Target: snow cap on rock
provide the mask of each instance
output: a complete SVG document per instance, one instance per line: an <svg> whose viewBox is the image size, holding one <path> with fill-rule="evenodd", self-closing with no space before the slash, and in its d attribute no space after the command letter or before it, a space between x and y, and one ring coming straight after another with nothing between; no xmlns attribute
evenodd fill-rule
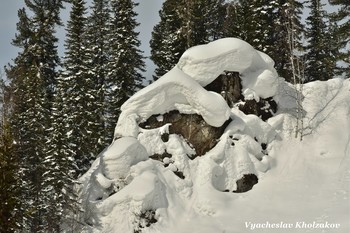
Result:
<svg viewBox="0 0 350 233"><path fill-rule="evenodd" d="M274 96L277 90L277 82L278 76L276 71L274 68L274 62L269 56L262 52L255 50L251 45L244 41L236 38L223 38L207 44L195 46L187 50L181 57L177 65L178 68L194 79L203 86L207 85L217 78L219 75L225 71L235 71L240 73L243 87L242 92L246 99L254 99L259 100L259 97L266 98Z"/></svg>

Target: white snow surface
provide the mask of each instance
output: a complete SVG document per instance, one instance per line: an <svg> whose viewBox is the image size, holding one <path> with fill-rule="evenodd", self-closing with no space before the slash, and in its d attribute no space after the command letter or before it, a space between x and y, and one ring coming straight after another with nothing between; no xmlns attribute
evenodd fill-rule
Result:
<svg viewBox="0 0 350 233"><path fill-rule="evenodd" d="M186 51L181 57L177 65L178 68L204 86L210 83L224 71L235 71L240 73L242 80L243 89L242 90L245 99L254 99L259 100L260 97L265 98L274 96L277 90L278 78L277 72L274 68L274 62L269 56L262 52L255 50L251 45L244 41L236 38L223 38L207 44L193 47Z"/></svg>
<svg viewBox="0 0 350 233"><path fill-rule="evenodd" d="M162 114L176 109L182 113L196 113L202 116L207 123L213 126L218 127L222 125L229 117L230 113L230 109L222 96L214 92L208 92L199 84L193 79L184 73L176 67L175 67L160 79L148 86L138 92L123 104L121 108L122 112L115 131L115 136L131 136L135 137L139 134L137 123L138 122L146 120L153 114Z"/></svg>
<svg viewBox="0 0 350 233"><path fill-rule="evenodd" d="M265 122L253 115L246 115L236 108L229 109L220 95L205 90L201 87L211 80L209 76L217 75L217 67L213 64L229 63L228 56L236 66L242 60L233 56L239 54L243 60L250 61L250 66L242 61L240 70L246 75L242 80L250 74L263 74L273 63L267 56L254 50L247 44L239 40L230 38L222 40L223 44L216 42L207 45L195 47L184 54L177 67L153 84L145 88L129 99L122 107L123 112L116 128L117 139L99 157L88 172L81 179L80 194L85 212L81 217L87 224L80 232L104 232L127 233L141 232L148 233L208 233L217 232L234 233L257 232L289 232L293 233L306 232L314 232L345 233L350 232L350 186L350 80L335 79L324 82L314 82L302 86L303 125L304 141L294 138L296 105L294 95L295 87L280 80L270 93L278 103L279 109L275 116ZM202 115L206 122L214 126L220 125L230 117L232 121L228 126L215 147L202 156L190 159L195 152L180 135L170 134L168 142L163 142L161 135L168 131L168 124L156 129L140 129L137 124L154 114L161 114L174 109L184 113L196 113ZM260 181L247 193L232 193L236 188L236 181L244 175L249 173L257 175ZM148 210L154 210L157 222L140 229L140 214ZM172 158L164 158L164 163L147 158L155 154L161 154L166 151L171 154ZM267 93L259 89L249 89L262 98ZM271 84L258 76L250 78L263 83L271 88ZM200 63L208 75L200 76L201 69L193 68ZM332 224L332 228L315 228L318 224ZM181 170L185 178L181 179L173 173ZM227 46L228 41L234 41L234 45ZM262 150L262 143L267 145L266 150ZM223 66L219 70L226 70L228 66ZM202 62L213 68L207 68Z"/></svg>

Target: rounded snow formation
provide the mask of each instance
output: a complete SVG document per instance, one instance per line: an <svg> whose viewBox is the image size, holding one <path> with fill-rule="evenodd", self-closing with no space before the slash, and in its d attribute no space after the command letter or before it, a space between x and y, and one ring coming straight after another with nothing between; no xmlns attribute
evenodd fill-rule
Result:
<svg viewBox="0 0 350 233"><path fill-rule="evenodd" d="M251 45L244 41L236 38L223 38L207 44L193 47L187 50L181 57L177 65L178 68L191 77L203 86L206 86L219 76L223 71L234 71L239 72L241 76L243 89L242 90L245 99L254 99L258 101L260 97L265 98L271 97L275 95L277 90L277 85L278 75L274 67L274 62L269 56L262 52L255 50Z"/></svg>
<svg viewBox="0 0 350 233"><path fill-rule="evenodd" d="M233 38L224 38L205 45L200 45L189 49L184 53L175 67L155 82L141 90L134 95L120 107L122 111L115 130L115 137L130 136L137 138L138 132L138 123L145 121L153 114L162 114L173 110L177 110L181 113L190 114L200 114L209 125L216 127L221 127L229 117L230 113L230 109L223 97L216 93L207 91L203 87L210 83L225 71L232 71L239 72L242 80L242 93L246 100L254 99L258 102L260 98L266 98L274 96L277 90L278 78L277 72L274 68L274 61L267 55L254 49L251 45L239 39Z"/></svg>
<svg viewBox="0 0 350 233"><path fill-rule="evenodd" d="M223 97L217 93L205 90L200 84L177 68L176 66L174 68L157 81L146 87L138 92L122 105L121 109L122 111L117 124L114 137L127 136L137 137L138 133L138 123L146 120L154 114L163 114L173 110L177 110L181 113L190 114L200 114L208 124L215 127L221 127L230 116L230 109Z"/></svg>
<svg viewBox="0 0 350 233"><path fill-rule="evenodd" d="M141 161L148 159L147 150L141 145L137 139L130 137L124 137L114 141L107 151L102 155L101 160L101 165L105 175L109 179L116 179L125 178L129 171L131 166L136 164Z"/></svg>

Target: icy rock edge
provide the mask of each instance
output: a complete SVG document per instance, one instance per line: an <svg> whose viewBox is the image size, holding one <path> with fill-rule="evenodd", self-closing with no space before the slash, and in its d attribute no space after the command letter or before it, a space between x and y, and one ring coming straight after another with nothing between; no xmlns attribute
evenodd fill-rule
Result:
<svg viewBox="0 0 350 233"><path fill-rule="evenodd" d="M246 115L236 108L231 109L220 94L205 90L204 86L209 84L225 71L238 71L241 77L242 95L247 99L253 99L257 101L261 98L273 97L277 90L277 76L272 59L262 52L257 51L244 41L233 38L225 38L208 44L194 47L185 52L175 67L158 80L138 92L121 106L122 111L115 130L115 140L100 156L88 172L81 179L81 198L86 211L83 215L83 221L88 224L84 230L88 232L139 232L143 229L154 229L170 224L174 216L186 210L189 202L197 215L211 215L210 205L203 209L202 201L223 195L227 192L237 192L246 191L257 182L257 178L270 168L270 159L268 155L269 145L276 137L275 131L266 123L256 116ZM139 125L153 115L159 114L159 121L162 122L162 115L175 110L182 114L198 114L210 126L219 127L231 119L216 145L203 156L192 159L190 158L196 151L183 136L169 133L169 123L154 129L142 129ZM148 159L152 155L165 153L171 155L162 157L162 161ZM168 134L167 141L162 138L163 134ZM239 184L242 180L249 183ZM237 184L244 188L239 190Z"/></svg>

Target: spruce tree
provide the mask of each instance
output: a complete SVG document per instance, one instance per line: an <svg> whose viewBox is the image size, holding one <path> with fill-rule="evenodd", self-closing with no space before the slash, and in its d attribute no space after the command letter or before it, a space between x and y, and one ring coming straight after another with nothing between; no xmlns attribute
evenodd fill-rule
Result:
<svg viewBox="0 0 350 233"><path fill-rule="evenodd" d="M0 89L0 97L1 95L0 104L1 119L0 126L0 201L0 228L2 232L14 232L19 230L23 200L20 199L21 193L21 182L19 174L20 170L19 165L19 158L13 155L13 139L9 122L9 118L11 113L11 91L1 78Z"/></svg>
<svg viewBox="0 0 350 233"><path fill-rule="evenodd" d="M257 27L260 23L259 20L261 20L257 17L255 9L259 7L256 0L239 0L237 4L234 5L235 14L226 19L229 20L234 21L230 24L236 25L235 26L234 30L231 29L230 33L234 33L232 34L225 35L226 37L231 36L236 36L241 39L253 45L254 39L256 36ZM256 38L260 38L260 35L259 37ZM232 15L232 10L231 13ZM236 34L239 33L238 35Z"/></svg>
<svg viewBox="0 0 350 233"><path fill-rule="evenodd" d="M182 1L166 0L163 5L159 13L161 20L153 29L151 43L151 58L157 67L155 71L154 79L157 79L171 69L178 61L184 51L193 46L206 43L224 37L223 33L225 17L225 5L223 0L188 0Z"/></svg>
<svg viewBox="0 0 350 233"><path fill-rule="evenodd" d="M7 72L7 76L11 82L11 87L14 93L13 104L13 110L10 125L14 141L14 156L18 156L21 160L19 164L21 170L20 174L23 181L21 188L23 190L21 198L26 201L27 206L24 206L22 226L24 231L37 232L42 232L47 230L48 223L45 218L48 213L46 209L51 192L42 185L46 182L44 174L49 173L54 167L47 167L43 165L48 149L48 131L51 125L50 118L57 74L56 69L59 63L59 59L57 52L56 44L58 40L55 36L55 27L61 24L59 16L59 12L62 7L62 1L37 1L25 0L26 6L33 14L29 18L24 9L19 10L19 22L17 25L18 33L13 41L14 45L22 49L22 50L14 61L14 65L8 68Z"/></svg>
<svg viewBox="0 0 350 233"><path fill-rule="evenodd" d="M66 154L74 158L74 162L75 172L74 177L76 178L86 172L90 166L90 161L95 158L97 152L91 143L97 143L92 138L92 134L97 132L91 132L92 118L96 115L91 113L92 109L95 105L95 99L90 95L94 90L93 82L95 77L90 72L91 66L91 62L89 63L88 51L87 51L89 44L86 37L87 23L85 1L81 0L73 0L69 20L67 26L67 33L65 43L66 52L63 63L64 70L58 80L58 91L62 96L56 100L61 101L65 104L61 109L63 118L65 116L64 133L66 149Z"/></svg>
<svg viewBox="0 0 350 233"><path fill-rule="evenodd" d="M239 8L241 7L239 3L235 1L231 1L233 2L226 3L225 7L226 9L226 13L224 22L223 27L223 36L226 37L233 37L243 39L242 37L243 33L240 33L241 28L241 24L239 22L240 18L239 17Z"/></svg>
<svg viewBox="0 0 350 233"><path fill-rule="evenodd" d="M113 133L120 111L121 105L133 94L143 86L143 73L145 65L143 59L142 52L139 50L140 42L138 38L139 33L135 31L138 24L135 18L137 14L134 9L138 4L134 3L133 0L111 0L111 6L112 13L111 16L111 25L109 34L110 52L110 58L107 69L108 73L105 86L106 88L106 97L107 111L106 124L108 135L107 139L110 143L113 138Z"/></svg>
<svg viewBox="0 0 350 233"><path fill-rule="evenodd" d="M151 52L151 60L155 63L156 67L155 72L153 79L156 80L159 78L171 69L172 69L186 49L186 42L185 38L181 35L181 28L183 25L183 21L180 16L179 2L175 0L166 0L163 5L160 11L159 10L160 21L154 28L152 32L152 38L150 42Z"/></svg>
<svg viewBox="0 0 350 233"><path fill-rule="evenodd" d="M48 197L46 211L54 214L47 214L45 217L47 224L46 231L51 232L62 232L61 226L64 224L74 224L73 221L75 209L79 209L73 190L74 180L76 172L73 154L70 147L71 143L67 140L68 130L67 132L68 124L67 119L69 115L68 111L66 111L67 103L65 99L67 90L65 87L66 83L59 77L57 82L53 105L51 113L51 118L52 122L51 127L48 131L49 139L48 144L49 148L44 159L43 164L46 167L50 167L50 170L45 172L43 175L43 186L45 189Z"/></svg>
<svg viewBox="0 0 350 233"><path fill-rule="evenodd" d="M255 48L266 53L274 59L277 72L288 81L292 81L290 56L298 50L302 49L300 40L303 31L303 27L300 21L303 6L298 1L292 0L280 0L276 1L258 0L249 0L247 1L242 1L229 3L227 6L227 14L225 22L225 37L238 37L248 42ZM295 50L291 51L290 46L290 39L288 35L291 23L293 23L293 39L296 44Z"/></svg>
<svg viewBox="0 0 350 233"><path fill-rule="evenodd" d="M289 82L293 82L293 70L291 62L291 59L298 59L300 63L300 69L302 69L301 58L303 49L302 42L302 34L304 29L301 20L303 5L297 1L293 0L280 0L275 5L271 11L273 23L272 34L272 38L268 41L269 47L267 51L268 55L272 57L275 62L275 67L279 75Z"/></svg>
<svg viewBox="0 0 350 233"><path fill-rule="evenodd" d="M224 0L185 0L182 7L178 4L178 8L180 11L180 16L182 20L183 24L180 30L182 34L186 41L186 49L196 45L208 43L209 42L223 37L223 25L225 17L225 7Z"/></svg>
<svg viewBox="0 0 350 233"><path fill-rule="evenodd" d="M110 51L108 37L110 25L110 5L108 0L94 0L91 9L91 14L87 20L87 24L86 33L84 38L86 50L86 67L88 70L88 75L84 76L85 80L84 86L86 91L85 95L89 98L86 102L87 104L85 110L86 115L85 116L87 127L85 132L88 136L84 138L84 144L88 154L85 154L85 158L90 158L91 163L95 157L104 148L111 142L105 140L106 131L105 130L105 118L106 112L105 99L106 87L107 67L109 52ZM84 171L91 166L83 161Z"/></svg>
<svg viewBox="0 0 350 233"><path fill-rule="evenodd" d="M320 0L310 0L310 14L306 21L306 22L309 27L306 33L306 37L308 41L308 45L306 47L306 61L305 74L306 82L317 80L327 80L333 78L334 74L335 66L335 61L333 52L333 48L330 48L330 46L333 42L330 35L333 32L330 32L325 21L328 17L326 12L324 11L323 6Z"/></svg>
<svg viewBox="0 0 350 233"><path fill-rule="evenodd" d="M348 0L329 0L329 3L338 7L339 7L339 10L331 15L331 19L336 39L334 40L336 48L338 52L337 61L341 61L341 66L337 68L337 74L341 75L345 73L345 77L350 77L350 52L349 48L350 44L350 5Z"/></svg>

